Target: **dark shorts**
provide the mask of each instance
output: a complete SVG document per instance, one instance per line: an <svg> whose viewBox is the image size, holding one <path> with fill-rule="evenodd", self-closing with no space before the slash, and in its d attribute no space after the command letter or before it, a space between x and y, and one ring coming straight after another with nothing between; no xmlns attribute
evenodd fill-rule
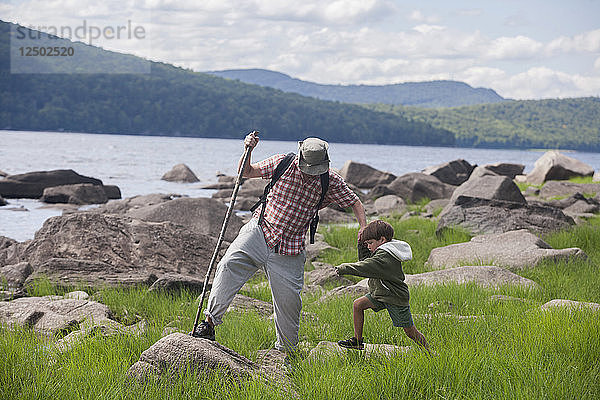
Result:
<svg viewBox="0 0 600 400"><path fill-rule="evenodd" d="M364 296L373 304L373 311L378 312L386 308L391 318L394 327L399 327L408 328L414 325L414 324L410 310L410 306L398 306L384 303L377 300L373 298L369 293Z"/></svg>

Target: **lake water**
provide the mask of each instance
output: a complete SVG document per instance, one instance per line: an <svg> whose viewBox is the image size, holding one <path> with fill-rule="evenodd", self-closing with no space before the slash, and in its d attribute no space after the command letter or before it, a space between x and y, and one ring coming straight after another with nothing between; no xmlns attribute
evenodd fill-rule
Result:
<svg viewBox="0 0 600 400"><path fill-rule="evenodd" d="M201 185L216 181L216 172L235 175L238 161L243 149L242 139L245 134L240 133L240 140L222 139L138 136L47 132L0 131L0 170L9 174L58 169L72 169L81 174L101 179L104 183L119 186L124 197L153 193L175 193L196 197L209 197L214 191L200 189ZM332 167L340 169L347 159L365 163L375 168L398 175L421 170L426 167L461 158L471 163L480 165L497 162L519 163L526 166L525 172L531 171L535 162L543 153L536 151L375 145L330 143L330 157ZM20 241L31 239L46 218L63 213L58 209L39 208L45 205L37 200L9 199L9 205L0 209L0 236L7 236ZM253 162L277 153L285 153L297 150L297 142L262 140L253 153ZM179 163L186 163L195 173L202 182L191 184L170 183L160 179L163 174ZM568 154L590 165L596 170L600 170L600 153L572 152ZM25 209L29 211L13 211L9 209Z"/></svg>

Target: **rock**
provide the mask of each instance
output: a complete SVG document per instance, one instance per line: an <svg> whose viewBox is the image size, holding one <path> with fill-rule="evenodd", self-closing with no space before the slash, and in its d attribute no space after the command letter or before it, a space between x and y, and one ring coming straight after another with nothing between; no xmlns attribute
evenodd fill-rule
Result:
<svg viewBox="0 0 600 400"><path fill-rule="evenodd" d="M500 163L489 164L482 166L478 166L473 172L471 176L497 175L506 176L514 180L516 176L522 174L525 168L526 167L522 164L502 163L498 162Z"/></svg>
<svg viewBox="0 0 600 400"><path fill-rule="evenodd" d="M495 266L464 266L441 270L410 275L407 274L405 281L409 287L421 285L426 286L443 285L449 282L461 284L470 283L474 283L479 286L486 287L497 287L505 285L512 285L530 288L539 286L534 281L524 278L505 269Z"/></svg>
<svg viewBox="0 0 600 400"><path fill-rule="evenodd" d="M121 199L122 195L119 187L115 185L103 185L103 188L105 192L108 199Z"/></svg>
<svg viewBox="0 0 600 400"><path fill-rule="evenodd" d="M146 284L154 282L158 277L167 273L176 273L193 277L204 276L216 242L214 238L193 232L185 228L169 222L156 223L138 220L111 214L77 213L49 218L35 236L34 240L21 244L14 245L0 251L0 265L14 264L18 262L26 261L30 263L34 271L27 279L26 284L43 276L60 285L79 285L104 286Z"/></svg>
<svg viewBox="0 0 600 400"><path fill-rule="evenodd" d="M593 168L583 162L567 156L557 151L548 151L534 163L534 169L526 176L529 183L538 185L550 180L567 180L573 177L579 177L592 176L594 172Z"/></svg>
<svg viewBox="0 0 600 400"><path fill-rule="evenodd" d="M309 235L307 235L307 238L305 250L306 260L309 261L313 261L317 259L323 251L331 249L336 249L323 240L323 235L319 233L316 233L315 238L315 243L310 245Z"/></svg>
<svg viewBox="0 0 600 400"><path fill-rule="evenodd" d="M157 193L145 195L135 196L121 200L113 201L90 210L86 212L117 214L124 215L130 211L158 204L182 197L180 195L174 194L166 194Z"/></svg>
<svg viewBox="0 0 600 400"><path fill-rule="evenodd" d="M234 311L244 313L251 311L255 312L261 316L266 317L270 317L274 312L272 303L239 294L236 294L234 298L227 311Z"/></svg>
<svg viewBox="0 0 600 400"><path fill-rule="evenodd" d="M124 326L115 321L109 320L103 320L97 322L93 321L89 326L85 326L81 329L70 333L61 339L60 339L51 346L54 351L60 354L68 351L88 337L94 337L99 335L104 337L108 337L121 334L124 335L129 335L140 336L145 333L147 321L143 320L136 324L131 326ZM89 321L87 319L82 325Z"/></svg>
<svg viewBox="0 0 600 400"><path fill-rule="evenodd" d="M426 264L431 269L442 269L454 267L466 264L475 265L479 264L506 267L513 269L522 269L528 267L533 267L546 260L554 261L576 259L587 259L587 255L580 248L554 249L541 239L526 230L519 230L504 233L483 235L472 238L470 242L454 244L448 246L432 249Z"/></svg>
<svg viewBox="0 0 600 400"><path fill-rule="evenodd" d="M8 203L1 195L0 197L0 207L3 206L7 205Z"/></svg>
<svg viewBox="0 0 600 400"><path fill-rule="evenodd" d="M453 194L450 203L454 203L458 196L464 196L487 199L491 199L509 201L523 204L527 203L518 187L513 180L505 176L497 176L486 175L479 177L473 177L458 187Z"/></svg>
<svg viewBox="0 0 600 400"><path fill-rule="evenodd" d="M141 354L139 361L132 365L127 372L128 376L144 381L158 378L164 374L175 375L184 374L190 369L200 371L209 372L209 371L227 375L237 380L249 379L256 374L258 367L255 363L216 342L207 339L197 338L181 333L174 333L161 339Z"/></svg>
<svg viewBox="0 0 600 400"><path fill-rule="evenodd" d="M382 197L386 195L396 195L396 193L386 185L377 185L368 192L368 197L371 199L376 199Z"/></svg>
<svg viewBox="0 0 600 400"><path fill-rule="evenodd" d="M255 205L258 200L259 199L253 198L249 198L245 197L239 198L239 196L236 200L235 207L236 210L245 211L250 211L253 206Z"/></svg>
<svg viewBox="0 0 600 400"><path fill-rule="evenodd" d="M99 185L85 184L76 184L70 185L56 186L44 189L44 191L40 201L47 203L65 203L81 205L88 204L103 204L109 201L103 186Z"/></svg>
<svg viewBox="0 0 600 400"><path fill-rule="evenodd" d="M96 323L106 320L110 320L110 311L107 306L93 301L72 299L66 299L61 296L45 296L43 297L24 297L8 302L0 302L0 322L10 327L19 326L29 327L42 334L53 335L79 329L79 324L90 318Z"/></svg>
<svg viewBox="0 0 600 400"><path fill-rule="evenodd" d="M188 166L184 164L177 164L169 171L162 176L161 179L162 180L173 182L181 182L190 183L199 182L199 180L192 170Z"/></svg>
<svg viewBox="0 0 600 400"><path fill-rule="evenodd" d="M437 199L431 201L425 205L425 211L430 214L434 214L436 211L440 211L442 210L449 204L450 200L448 199Z"/></svg>
<svg viewBox="0 0 600 400"><path fill-rule="evenodd" d="M592 198L587 198L579 193L578 193L570 198L571 199L575 197L576 201L567 207L563 209L566 214L571 215L575 215L591 213L596 213L600 212L600 202Z"/></svg>
<svg viewBox="0 0 600 400"><path fill-rule="evenodd" d="M26 262L22 262L17 264L0 267L0 286L5 286L9 288L18 288L22 287L24 283L27 278L33 271L33 270L30 264Z"/></svg>
<svg viewBox="0 0 600 400"><path fill-rule="evenodd" d="M329 290L325 295L321 297L320 302L323 302L335 297L343 297L347 296L355 298L358 297L363 296L369 292L368 279L364 279L353 285L339 287Z"/></svg>
<svg viewBox="0 0 600 400"><path fill-rule="evenodd" d="M184 290L193 293L201 293L203 289L204 283L203 279L182 275L175 273L169 273L161 276L149 287L149 291L178 292Z"/></svg>
<svg viewBox="0 0 600 400"><path fill-rule="evenodd" d="M44 189L50 187L86 183L96 185L103 185L101 180L80 175L72 170L55 170L51 171L43 171L14 175L8 175L5 179L0 181L0 195L6 198L40 198L43 194Z"/></svg>
<svg viewBox="0 0 600 400"><path fill-rule="evenodd" d="M88 300L90 296L89 296L87 292L78 290L80 291L73 291L68 293L64 295L64 298L69 299L84 300Z"/></svg>
<svg viewBox="0 0 600 400"><path fill-rule="evenodd" d="M595 182L600 182L600 170L598 171L596 171L593 176L592 181Z"/></svg>
<svg viewBox="0 0 600 400"><path fill-rule="evenodd" d="M201 234L211 236L216 238L220 233L226 212L228 207L215 199L207 198L176 198L178 199L169 200L156 204L129 210L125 215L145 221L158 222L168 221L185 227L190 230ZM234 240L243 224L241 218L236 215L232 214L229 221L224 239L230 242Z"/></svg>
<svg viewBox="0 0 600 400"><path fill-rule="evenodd" d="M13 245L19 243L15 240L4 236L0 236L0 251L9 247Z"/></svg>
<svg viewBox="0 0 600 400"><path fill-rule="evenodd" d="M243 182L238 192L238 197L245 198L254 199L254 202L258 201L259 197L264 193L264 188L270 181L260 178L254 178L252 179L248 179ZM229 201L232 195L233 191L233 186L230 187L232 188L228 188L219 190L212 195L213 198L219 199L223 199Z"/></svg>
<svg viewBox="0 0 600 400"><path fill-rule="evenodd" d="M555 299L543 304L540 308L543 310L549 310L558 308L562 308L583 310L600 311L600 304L589 302L582 302L570 300L559 299Z"/></svg>
<svg viewBox="0 0 600 400"><path fill-rule="evenodd" d="M454 186L444 183L434 176L421 173L408 173L397 178L387 186L392 192L409 202L415 203L424 198L427 198L431 200L443 198L450 198L456 186Z"/></svg>
<svg viewBox="0 0 600 400"><path fill-rule="evenodd" d="M406 204L403 199L395 195L385 195L375 200L374 205L376 209L378 214L384 214L388 215L393 214L399 214L403 213L406 209Z"/></svg>
<svg viewBox="0 0 600 400"><path fill-rule="evenodd" d="M540 198L565 197L573 195L576 193L588 194L589 195L600 194L600 184L581 184L565 181L549 181L544 184L540 191L539 196Z"/></svg>
<svg viewBox="0 0 600 400"><path fill-rule="evenodd" d="M357 222L357 221L353 213L347 213L335 210L331 208L327 207L320 210L319 215L320 223L353 223Z"/></svg>
<svg viewBox="0 0 600 400"><path fill-rule="evenodd" d="M571 217L565 215L561 210L556 208L532 204L526 204L497 200L493 200L462 196L458 196L455 202L447 206L440 215L437 229L437 233L447 227L459 226L476 234L499 233L522 229L528 229L537 233L545 233L567 228L575 223Z"/></svg>
<svg viewBox="0 0 600 400"><path fill-rule="evenodd" d="M8 175L7 173L1 170L0 171L0 177L7 177Z"/></svg>
<svg viewBox="0 0 600 400"><path fill-rule="evenodd" d="M391 183L396 177L392 173L383 172L371 167L368 165L347 160L340 171L340 174L345 182L352 184L360 188L372 188L378 185L385 185Z"/></svg>
<svg viewBox="0 0 600 400"><path fill-rule="evenodd" d="M434 176L442 182L455 186L459 186L460 185L468 180L475 167L463 159L456 160L425 168L422 173Z"/></svg>
<svg viewBox="0 0 600 400"><path fill-rule="evenodd" d="M285 373L285 359L287 355L285 352L272 348L271 349L261 350L257 350L257 361L260 366L260 371L266 376L275 377L278 382L286 382L288 378ZM293 396L289 398L299 398L299 396Z"/></svg>
<svg viewBox="0 0 600 400"><path fill-rule="evenodd" d="M216 183L208 184L200 186L201 189L210 190L231 190L235 187L235 182L218 182Z"/></svg>
<svg viewBox="0 0 600 400"><path fill-rule="evenodd" d="M336 268L331 265L322 263L313 263L316 268L311 271L305 272L305 282L310 285L329 286L349 286L354 284L354 282L344 277L337 274Z"/></svg>
<svg viewBox="0 0 600 400"><path fill-rule="evenodd" d="M359 354L367 359L375 357L382 357L387 358L403 356L412 350L410 346L397 346L389 344L377 344L365 343L364 350L354 350L341 347L337 343L328 341L321 341L315 348L311 350L308 356L308 360L315 361L324 358L328 359L332 357L346 356L350 353L354 353Z"/></svg>

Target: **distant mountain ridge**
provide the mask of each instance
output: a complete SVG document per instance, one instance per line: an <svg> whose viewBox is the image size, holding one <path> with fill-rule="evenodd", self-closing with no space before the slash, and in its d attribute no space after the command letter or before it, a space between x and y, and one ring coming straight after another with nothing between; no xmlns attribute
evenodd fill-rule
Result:
<svg viewBox="0 0 600 400"><path fill-rule="evenodd" d="M506 100L491 89L481 88L474 88L463 82L445 80L426 82L414 82L384 85L329 85L300 80L279 72L261 69L233 69L235 70L212 71L206 72L213 75L256 85L269 87L320 99L350 103L364 103L371 104L378 103L395 105L414 106L428 108L451 107L502 102Z"/></svg>
<svg viewBox="0 0 600 400"><path fill-rule="evenodd" d="M434 128L427 123L410 121L398 115L370 110L358 105L321 100L183 69L164 63L153 62L131 55L108 51L101 48L60 38L50 38L47 34L0 20L0 129L15 130L54 131L229 138L239 138L252 129L260 130L263 138L274 140L301 140L308 136L317 136L332 142L451 146L455 144L454 134L446 130ZM47 43L70 49L77 59L36 56L27 57L14 52L14 42L20 35L26 37L42 37ZM11 72L12 61L23 61L23 66L15 73Z"/></svg>

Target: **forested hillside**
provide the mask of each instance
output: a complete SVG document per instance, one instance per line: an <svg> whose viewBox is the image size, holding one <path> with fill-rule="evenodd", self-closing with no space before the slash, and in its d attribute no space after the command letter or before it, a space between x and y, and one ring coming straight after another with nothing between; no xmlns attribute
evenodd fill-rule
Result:
<svg viewBox="0 0 600 400"><path fill-rule="evenodd" d="M389 112L416 121L429 123L438 128L452 131L456 135L457 146L504 148L551 148L574 149L586 151L600 151L600 97L584 98L511 101L495 104L431 110L409 107L382 105L370 106L375 110Z"/></svg>
<svg viewBox="0 0 600 400"><path fill-rule="evenodd" d="M454 134L444 130L433 128L425 123L409 121L400 116L366 109L359 106L319 100L185 70L167 64L151 63L150 73L106 74L53 73L49 74L11 74L9 48L11 31L9 23L0 22L0 129L27 130L60 130L81 132L194 136L199 137L238 138L251 129L259 129L266 139L297 140L313 134L329 141L353 143L380 143L454 146ZM71 46L78 52L87 52L83 63L106 64L108 71L121 67L121 62L131 66L144 60L61 39L62 46ZM32 57L32 62L50 62L42 57Z"/></svg>
<svg viewBox="0 0 600 400"><path fill-rule="evenodd" d="M474 88L463 82L449 81L414 82L384 85L328 85L300 80L278 72L259 69L246 69L240 70L211 71L209 73L222 77L273 88L326 100L331 100L349 103L379 103L422 107L426 108L449 107L478 104L501 102L505 100L491 89L479 88Z"/></svg>

